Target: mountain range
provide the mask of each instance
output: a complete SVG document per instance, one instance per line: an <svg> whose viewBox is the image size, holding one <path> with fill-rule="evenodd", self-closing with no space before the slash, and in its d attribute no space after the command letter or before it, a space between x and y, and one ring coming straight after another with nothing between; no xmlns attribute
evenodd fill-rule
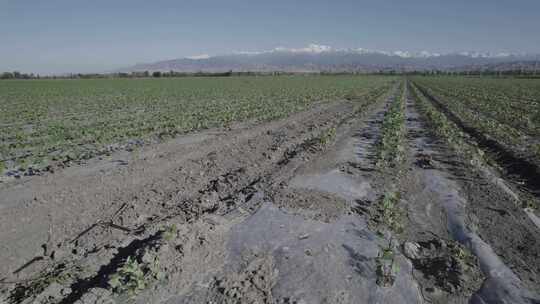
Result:
<svg viewBox="0 0 540 304"><path fill-rule="evenodd" d="M252 52L235 52L230 54L211 56L206 54L170 60L161 61L150 63L141 63L116 71L120 72L164 71L187 72L224 72L228 71L241 72L270 72L274 71L293 72L370 72L394 70L401 71L455 70L491 69L491 67L506 67L518 68L522 66L537 68L540 55L529 54L465 52L441 54L424 51L415 53L403 51L386 52L359 48L353 49L338 49L323 45L311 44L304 48L289 48L279 47L271 50Z"/></svg>

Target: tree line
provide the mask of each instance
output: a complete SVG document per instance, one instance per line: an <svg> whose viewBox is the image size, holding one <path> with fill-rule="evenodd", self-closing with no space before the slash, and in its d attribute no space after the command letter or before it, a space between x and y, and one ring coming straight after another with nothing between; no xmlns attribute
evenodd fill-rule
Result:
<svg viewBox="0 0 540 304"><path fill-rule="evenodd" d="M0 73L0 79L89 79L112 78L158 78L181 77L218 77L241 76L261 76L284 75L291 75L296 74L291 72L281 72L277 71L273 72L252 72L248 71L244 72L233 72L232 70L223 72L178 72L170 70L172 71L138 71L134 72L98 73L73 73L62 75L42 75L31 73L30 74L18 72L19 71Z"/></svg>
<svg viewBox="0 0 540 304"><path fill-rule="evenodd" d="M38 79L41 77L38 75L36 75L32 73L28 74L27 73L23 73L16 71L12 71L14 72L5 72L0 74L0 79Z"/></svg>
<svg viewBox="0 0 540 304"><path fill-rule="evenodd" d="M399 70L384 70L364 72L360 71L336 71L304 72L300 73L296 72L275 71L269 72L235 72L231 71L221 72L177 72L172 70L167 72L161 71L147 71L108 73L77 73L62 75L50 75L42 76L32 73L22 73L17 71L0 73L0 79L4 80L13 79L89 79L112 78L159 78L182 77L218 77L241 76L266 76L289 75L356 75L361 74L384 75L407 75L430 76L479 76L502 77L540 78L540 73L536 70L530 70L516 69L514 70L503 70L499 71L491 70L478 70L460 71L438 70L407 71Z"/></svg>

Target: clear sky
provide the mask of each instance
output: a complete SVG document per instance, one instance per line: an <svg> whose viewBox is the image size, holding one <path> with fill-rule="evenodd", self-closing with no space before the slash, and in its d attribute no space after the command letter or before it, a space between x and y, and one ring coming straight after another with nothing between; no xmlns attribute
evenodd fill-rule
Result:
<svg viewBox="0 0 540 304"><path fill-rule="evenodd" d="M358 47L389 51L427 51L443 53L457 51L525 52L540 53L540 0L344 0L340 1L302 0L193 0L162 1L116 0L0 0L0 71L12 70L43 73L76 72L101 72L142 62L148 62L204 54L222 54L237 51L253 51L271 49L279 46L290 47L303 47L311 43L323 44L338 48Z"/></svg>

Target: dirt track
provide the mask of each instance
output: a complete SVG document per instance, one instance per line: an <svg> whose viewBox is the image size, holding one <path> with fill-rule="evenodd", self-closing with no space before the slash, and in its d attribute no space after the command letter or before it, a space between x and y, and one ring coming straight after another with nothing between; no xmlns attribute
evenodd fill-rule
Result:
<svg viewBox="0 0 540 304"><path fill-rule="evenodd" d="M381 123L390 103L397 101L406 87L396 87L376 101L342 101L321 105L283 120L261 125L242 124L228 130L213 130L187 136L133 153L124 152L41 177L34 177L0 185L0 299L10 303L104 303L130 301L145 303L464 303L539 303L535 290L540 290L540 229L500 186L480 169L469 165L467 159L455 153L439 138L428 132L431 127L406 90L405 161L396 168L380 169L376 162ZM144 285L134 298L111 287L110 279L124 264L129 256L145 271ZM393 231L379 222L381 197L390 191L400 193L397 213L402 214L402 231Z"/></svg>

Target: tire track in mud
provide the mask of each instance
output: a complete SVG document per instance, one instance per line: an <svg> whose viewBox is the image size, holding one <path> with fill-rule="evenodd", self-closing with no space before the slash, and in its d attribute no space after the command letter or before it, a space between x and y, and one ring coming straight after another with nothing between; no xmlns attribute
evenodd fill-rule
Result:
<svg viewBox="0 0 540 304"><path fill-rule="evenodd" d="M459 160L454 159L445 145L430 135L423 117L417 112L415 100L409 95L406 110L409 145L414 166L411 173L417 185L412 187L408 191L422 191L411 195L413 203L421 206L413 206L409 211L409 217L425 226L412 234L432 230L438 238L450 237L464 245L475 255L479 262L480 268L486 277L480 289L474 293L470 299L469 303L538 303L540 299L537 295L531 293L518 277L502 260L495 252L477 233L475 227L467 213L467 199L462 195L464 192L460 185L469 182L462 173L464 169L463 165L459 165Z"/></svg>

